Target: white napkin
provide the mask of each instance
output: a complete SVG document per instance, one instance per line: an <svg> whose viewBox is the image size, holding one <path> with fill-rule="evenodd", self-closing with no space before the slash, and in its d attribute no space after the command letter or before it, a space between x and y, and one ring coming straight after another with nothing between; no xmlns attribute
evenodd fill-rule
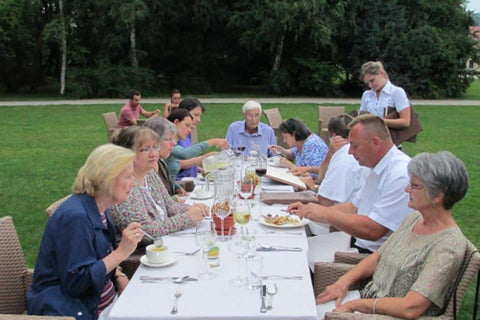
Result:
<svg viewBox="0 0 480 320"><path fill-rule="evenodd" d="M264 184L263 186L262 184L262 191L264 191L268 193L273 193L290 192L294 192L294 190L293 186L287 185L268 185Z"/></svg>

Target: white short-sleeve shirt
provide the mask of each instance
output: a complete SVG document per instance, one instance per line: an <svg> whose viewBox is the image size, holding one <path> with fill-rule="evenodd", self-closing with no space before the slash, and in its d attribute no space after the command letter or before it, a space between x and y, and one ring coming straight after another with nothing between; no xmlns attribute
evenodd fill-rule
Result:
<svg viewBox="0 0 480 320"><path fill-rule="evenodd" d="M318 191L318 195L330 200L340 203L351 202L354 196L362 187L368 174L370 173L371 169L366 167L362 167L354 157L350 154L348 152L350 144L346 144L333 154L324 177L321 183Z"/></svg>
<svg viewBox="0 0 480 320"><path fill-rule="evenodd" d="M357 238L356 245L374 252L383 244L390 234L398 228L401 224L406 215L413 211L408 206L409 197L405 190L406 187L409 182L407 167L411 159L394 145L373 169L366 179L363 188L354 197L352 201L353 205L357 208L357 214L366 216L390 230L385 236L375 241L371 241L359 238Z"/></svg>
<svg viewBox="0 0 480 320"><path fill-rule="evenodd" d="M362 96L360 110L364 110L383 118L384 116L385 108L390 107L394 107L398 113L399 112L409 107L410 106L410 102L403 88L393 85L389 80L382 89L378 98L378 100L375 91L371 90L365 91Z"/></svg>

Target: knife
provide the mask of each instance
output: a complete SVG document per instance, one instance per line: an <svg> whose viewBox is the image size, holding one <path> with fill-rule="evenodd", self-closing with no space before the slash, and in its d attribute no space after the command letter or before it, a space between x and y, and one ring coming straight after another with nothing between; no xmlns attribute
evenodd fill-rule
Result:
<svg viewBox="0 0 480 320"><path fill-rule="evenodd" d="M283 251L296 252L300 252L304 249L300 248L257 248L257 251L264 252Z"/></svg>
<svg viewBox="0 0 480 320"><path fill-rule="evenodd" d="M266 304L266 285L262 285L260 292L261 296L261 306L260 311L261 313L265 313L267 311Z"/></svg>
<svg viewBox="0 0 480 320"><path fill-rule="evenodd" d="M264 280L272 279L279 280L303 280L303 276L292 276L274 275L270 275L266 276L262 276L261 278Z"/></svg>
<svg viewBox="0 0 480 320"><path fill-rule="evenodd" d="M163 277L145 276L140 276L140 280L143 281L158 281L169 280L174 281L175 279L182 278L180 277ZM182 280L185 281L198 281L198 279L193 277L189 277L187 278Z"/></svg>

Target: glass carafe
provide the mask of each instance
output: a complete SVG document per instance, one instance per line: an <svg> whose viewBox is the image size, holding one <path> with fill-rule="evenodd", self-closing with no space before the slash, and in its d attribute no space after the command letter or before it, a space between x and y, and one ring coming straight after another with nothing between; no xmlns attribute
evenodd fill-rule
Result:
<svg viewBox="0 0 480 320"><path fill-rule="evenodd" d="M225 150L223 151L218 153L214 155L204 158L202 162L202 165L205 170L210 173L214 172L215 170L224 169L228 168L230 166L231 160L230 154L226 151Z"/></svg>

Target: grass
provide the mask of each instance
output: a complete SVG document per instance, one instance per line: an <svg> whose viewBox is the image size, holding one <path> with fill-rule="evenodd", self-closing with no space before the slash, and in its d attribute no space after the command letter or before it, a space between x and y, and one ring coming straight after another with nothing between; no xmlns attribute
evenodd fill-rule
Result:
<svg viewBox="0 0 480 320"><path fill-rule="evenodd" d="M474 100L480 100L480 79L476 79L478 80L474 80L469 87L463 97L463 99Z"/></svg>
<svg viewBox="0 0 480 320"><path fill-rule="evenodd" d="M77 171L91 151L97 146L106 142L106 131L101 113L113 111L118 112L120 105L95 105L75 106L65 105L33 107L27 106L0 108L0 203L2 207L2 215L12 215L29 266L33 268L46 220L45 208L53 202L69 193ZM423 151L433 152L441 150L450 150L465 162L470 176L470 185L466 198L456 205L453 211L456 220L464 233L476 246L480 248L480 234L478 230L480 219L477 211L480 206L480 154L476 149L480 143L480 136L478 132L479 107L431 106L416 106L424 130L420 135L416 144L404 143L404 151L412 156ZM200 140L210 137L223 137L229 124L241 117L239 104L207 104L205 113L199 127ZM284 119L295 117L302 119L315 132L317 127L317 104L265 104L264 109L278 107ZM459 319L468 319L467 314L472 311L473 289L470 288ZM351 110L358 106L348 105L345 110ZM152 109L152 105L145 105L146 109ZM263 115L262 121L267 122Z"/></svg>

